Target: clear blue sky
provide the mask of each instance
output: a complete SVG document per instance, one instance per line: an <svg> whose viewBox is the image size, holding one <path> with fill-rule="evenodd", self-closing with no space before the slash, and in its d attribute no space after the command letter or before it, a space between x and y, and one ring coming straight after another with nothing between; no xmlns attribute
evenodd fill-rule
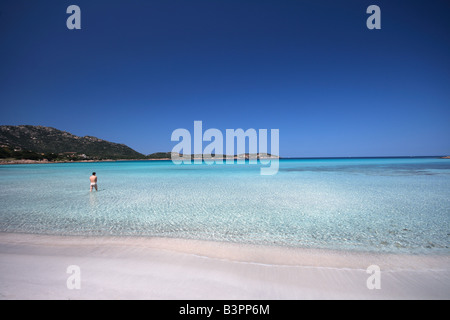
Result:
<svg viewBox="0 0 450 320"><path fill-rule="evenodd" d="M144 154L171 150L175 143L170 141L172 130L179 128L193 129L193 120L202 120L205 128L280 129L280 156L318 157L428 155L450 154L450 1L308 0L159 0L97 1L73 0L43 1L1 0L0 5L0 124L26 124L50 126L79 135L90 135L111 141L124 143ZM81 30L68 30L66 9L71 3L81 7ZM368 30L366 9L371 3L381 7L381 30Z"/></svg>

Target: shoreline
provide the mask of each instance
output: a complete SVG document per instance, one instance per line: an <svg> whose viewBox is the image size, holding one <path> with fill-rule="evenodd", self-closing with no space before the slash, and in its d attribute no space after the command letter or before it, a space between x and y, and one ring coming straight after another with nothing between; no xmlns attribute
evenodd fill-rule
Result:
<svg viewBox="0 0 450 320"><path fill-rule="evenodd" d="M287 248L167 238L139 238L54 236L0 232L0 299L247 299L450 299L450 256L428 256L389 254L376 254L332 251L328 250ZM70 265L79 265L83 275L83 290L68 290L66 286L67 275L66 268ZM379 265L382 277L382 290L369 290L365 284L369 276L365 270L371 265Z"/></svg>
<svg viewBox="0 0 450 320"><path fill-rule="evenodd" d="M87 160L65 161L52 161L30 160L18 160L4 161L0 161L0 165L26 164L48 164L69 163L92 163L113 162L134 161L163 161L172 160L169 158L164 158L160 159L119 159L115 160L111 159L101 160Z"/></svg>
<svg viewBox="0 0 450 320"><path fill-rule="evenodd" d="M81 246L92 247L100 246L142 248L168 251L214 259L224 260L237 263L257 264L279 266L293 266L327 268L364 269L368 266L375 263L382 263L386 270L393 271L405 269L442 268L441 262L446 262L450 271L450 254L436 253L431 254L399 253L327 249L255 244L181 238L142 236L101 236L67 235L37 234L14 232L0 232L0 246L4 243L56 247L66 246L71 247L77 247Z"/></svg>
<svg viewBox="0 0 450 320"><path fill-rule="evenodd" d="M135 161L171 161L171 158L160 158L156 159L116 159L94 160L87 160L65 161L54 161L32 160L28 160L24 159L20 160L0 160L0 165L27 164L46 164L69 163L93 163L112 162ZM450 156L413 156L415 157L407 156L395 156L391 157L385 156L378 157L336 157L338 158L330 157L332 158L327 157L317 158L313 157L309 158L281 157L271 158L269 157L265 158L263 157L259 158L265 160L269 159L288 160L314 160L321 159L325 160L334 159L381 159L396 158L400 159L419 158L450 159ZM234 160L242 159L235 156ZM201 159L199 158L192 158L192 160ZM225 158L222 160L226 160Z"/></svg>

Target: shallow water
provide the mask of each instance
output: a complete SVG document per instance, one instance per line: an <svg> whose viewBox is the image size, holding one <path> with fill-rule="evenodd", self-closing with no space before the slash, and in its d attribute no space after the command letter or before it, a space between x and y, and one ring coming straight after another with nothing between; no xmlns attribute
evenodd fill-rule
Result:
<svg viewBox="0 0 450 320"><path fill-rule="evenodd" d="M432 254L449 253L450 217L450 160L430 158L391 158L387 159L281 159L279 173L271 177L260 175L260 165L241 164L227 165L175 165L170 161L152 161L16 165L0 166L0 231L64 235L127 236L156 236L286 246L379 252ZM99 192L89 193L89 176L94 171L98 172Z"/></svg>

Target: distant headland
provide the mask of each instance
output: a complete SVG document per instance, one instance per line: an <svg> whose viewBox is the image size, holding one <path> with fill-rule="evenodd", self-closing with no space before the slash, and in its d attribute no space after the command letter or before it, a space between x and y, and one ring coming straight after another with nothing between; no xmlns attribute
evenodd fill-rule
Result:
<svg viewBox="0 0 450 320"><path fill-rule="evenodd" d="M115 143L90 136L79 137L68 132L59 130L51 127L26 125L12 126L1 125L0 128L0 164L20 164L43 163L87 162L108 161L141 160L168 160L172 159L172 152L159 152L146 155L142 154L123 144ZM246 154L236 155L212 155L212 157L206 157L200 154L196 154L190 155L191 159L197 159L201 158L205 159L265 159L275 157L269 154Z"/></svg>
<svg viewBox="0 0 450 320"><path fill-rule="evenodd" d="M20 164L43 163L89 162L109 161L168 160L172 160L172 152L158 152L146 155L142 154L123 144L115 143L90 136L79 137L68 132L59 130L51 127L26 125L12 126L1 125L0 128L0 164ZM246 153L237 155L217 155L207 156L200 154L194 154L190 155L191 160L200 159L208 160L245 159L259 159L282 158L267 153L261 154L252 154ZM450 159L450 156L435 157L445 159Z"/></svg>

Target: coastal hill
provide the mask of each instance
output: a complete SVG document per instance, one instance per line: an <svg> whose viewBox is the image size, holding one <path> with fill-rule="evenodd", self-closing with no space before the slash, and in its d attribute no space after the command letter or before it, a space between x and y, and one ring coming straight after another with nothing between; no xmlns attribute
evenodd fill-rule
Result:
<svg viewBox="0 0 450 320"><path fill-rule="evenodd" d="M43 160L84 160L119 159L145 159L146 156L138 152L123 144L114 143L94 137L88 136L80 137L64 131L49 127L25 125L13 126L6 126L0 126L0 158Z"/></svg>
<svg viewBox="0 0 450 320"><path fill-rule="evenodd" d="M80 137L67 132L50 127L26 125L12 126L2 125L0 128L0 162L5 163L22 163L48 161L60 161L64 162L71 161L124 160L167 160L172 158L172 152L159 152L148 155L144 155L123 144L114 143L91 136ZM262 159L276 157L266 153L262 154L247 154L230 156L222 155L212 155L217 159L224 159L228 158L237 159ZM189 156L192 159L212 159L211 156L199 155L194 154Z"/></svg>

